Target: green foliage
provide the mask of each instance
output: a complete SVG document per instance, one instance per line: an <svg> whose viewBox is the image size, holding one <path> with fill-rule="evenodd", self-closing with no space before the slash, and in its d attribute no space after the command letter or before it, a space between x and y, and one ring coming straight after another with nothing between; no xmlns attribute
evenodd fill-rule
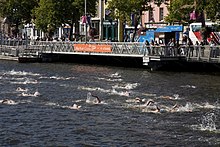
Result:
<svg viewBox="0 0 220 147"><path fill-rule="evenodd" d="M165 21L170 22L183 22L181 23L189 22L190 17L189 16L190 12L192 12L194 8L193 7L194 1L192 0L174 0L176 1L172 1L168 7L169 14L165 19Z"/></svg>
<svg viewBox="0 0 220 147"><path fill-rule="evenodd" d="M220 8L219 10L220 5L220 1L218 0L173 0L168 7L169 13L169 14L165 19L166 21L171 22L189 22L190 20L189 14L194 10L196 10L197 13L200 13L204 11L207 17L207 19L212 19L210 20L214 21L219 18L220 17L216 14L220 13Z"/></svg>
<svg viewBox="0 0 220 147"><path fill-rule="evenodd" d="M39 28L45 32L53 32L57 26L61 24L60 20L62 17L59 13L59 8L61 12L63 10L61 6L60 8L58 4L57 6L55 2L54 4L54 0L40 0L39 7L38 7L34 10L34 14L36 18L35 23L37 28Z"/></svg>
<svg viewBox="0 0 220 147"><path fill-rule="evenodd" d="M1 7L0 11L0 15L3 17L7 17L8 21L8 22L11 26L15 25L17 26L23 23L27 23L31 22L32 17L31 16L31 12L34 7L37 6L37 0L1 0L0 3L0 7Z"/></svg>
<svg viewBox="0 0 220 147"><path fill-rule="evenodd" d="M214 21L218 19L220 19L220 8L219 10L220 6L220 1L218 0L206 0L205 9L207 15L207 19L208 18Z"/></svg>
<svg viewBox="0 0 220 147"><path fill-rule="evenodd" d="M85 0L40 0L39 7L37 7L34 11L34 15L36 16L36 20L35 21L36 27L44 31L44 32L53 33L53 32L56 28L61 26L63 24L69 24L72 26L74 22L77 23L81 16L84 15L85 7ZM96 1L98 0L87 0L87 12L92 15L94 15L96 11Z"/></svg>
<svg viewBox="0 0 220 147"><path fill-rule="evenodd" d="M18 27L19 25L29 23L33 20L36 25L37 28L47 33L52 34L55 29L63 24L69 24L72 26L75 21L75 25L83 14L84 16L85 8L85 0L0 0L0 16L5 17L7 17L7 22L9 25ZM87 10L88 14L94 16L96 12L96 5L98 0L87 0Z"/></svg>

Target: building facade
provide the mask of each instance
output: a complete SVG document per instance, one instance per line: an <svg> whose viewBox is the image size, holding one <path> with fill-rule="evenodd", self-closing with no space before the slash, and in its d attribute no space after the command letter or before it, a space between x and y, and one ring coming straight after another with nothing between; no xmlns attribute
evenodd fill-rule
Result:
<svg viewBox="0 0 220 147"><path fill-rule="evenodd" d="M151 3L150 5L152 9L148 11L145 11L141 21L142 22L142 26L144 26L146 28L156 28L162 26L164 26L166 24L164 20L165 18L168 14L169 13L167 8L167 4L164 4L164 3L159 6L155 5L157 4Z"/></svg>
<svg viewBox="0 0 220 147"><path fill-rule="evenodd" d="M117 31L119 30L118 26L118 22L117 20L113 20L109 15L110 15L111 11L107 9L107 2L104 0L99 0L96 7L97 7L97 12L95 17L91 18L91 26L96 29L98 33L95 38L97 40L99 40L104 41L102 40L109 41L117 41L119 40L118 35L119 32ZM88 21L87 24L82 20L84 19L80 20L80 34L83 36L87 34L88 36L89 39L90 37L88 31L89 30Z"/></svg>

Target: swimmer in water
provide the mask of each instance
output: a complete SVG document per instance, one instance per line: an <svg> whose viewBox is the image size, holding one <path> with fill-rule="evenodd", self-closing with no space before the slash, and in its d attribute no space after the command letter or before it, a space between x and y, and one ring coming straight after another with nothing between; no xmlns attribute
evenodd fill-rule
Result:
<svg viewBox="0 0 220 147"><path fill-rule="evenodd" d="M32 95L36 97L42 95L37 91Z"/></svg>
<svg viewBox="0 0 220 147"><path fill-rule="evenodd" d="M143 104L138 106L138 107L143 109L144 111L147 110L147 111L150 110L150 111L153 110L157 110L155 102L151 99L148 100L148 101Z"/></svg>
<svg viewBox="0 0 220 147"><path fill-rule="evenodd" d="M19 86L16 90L16 91L21 92L27 92L29 90L27 89L23 89L20 87Z"/></svg>
<svg viewBox="0 0 220 147"><path fill-rule="evenodd" d="M15 104L15 102L13 100L5 99L4 100L3 99L1 103L4 104Z"/></svg>
<svg viewBox="0 0 220 147"><path fill-rule="evenodd" d="M70 106L69 108L72 109L76 109L77 110L81 108L81 106L74 103L71 108Z"/></svg>
<svg viewBox="0 0 220 147"><path fill-rule="evenodd" d="M136 97L135 100L136 103L141 103L142 101L142 99L138 97Z"/></svg>
<svg viewBox="0 0 220 147"><path fill-rule="evenodd" d="M92 95L90 91L87 95L87 97L86 101L89 103L92 103L90 102L95 103L97 104L102 102L101 101L99 97L95 95Z"/></svg>
<svg viewBox="0 0 220 147"><path fill-rule="evenodd" d="M137 97L133 99L127 99L126 102L133 103L141 103L145 101L145 99L142 99L138 97Z"/></svg>
<svg viewBox="0 0 220 147"><path fill-rule="evenodd" d="M151 98L150 101L149 99L146 103L146 106L148 106L155 103Z"/></svg>
<svg viewBox="0 0 220 147"><path fill-rule="evenodd" d="M178 109L182 106L178 104L175 104L173 107L169 108L159 108L157 105L157 111L161 113L168 112L176 112L180 110Z"/></svg>
<svg viewBox="0 0 220 147"><path fill-rule="evenodd" d="M150 99L151 100L148 100L145 104L146 108L145 106L145 112L147 109L147 112L162 113L169 112L173 112L178 111L176 110L180 107L179 106L178 104L175 104L171 109L167 107L163 106L165 107L158 106L158 104L154 104L156 103L154 101Z"/></svg>
<svg viewBox="0 0 220 147"><path fill-rule="evenodd" d="M4 101L3 99L1 103L4 104L6 104L10 101L8 99L4 99Z"/></svg>

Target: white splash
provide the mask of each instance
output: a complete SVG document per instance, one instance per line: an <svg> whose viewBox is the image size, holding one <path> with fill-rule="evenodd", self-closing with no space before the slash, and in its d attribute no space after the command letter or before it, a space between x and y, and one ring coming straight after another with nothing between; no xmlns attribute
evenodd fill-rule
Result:
<svg viewBox="0 0 220 147"><path fill-rule="evenodd" d="M79 105L78 105L74 103L72 106L61 106L61 108L67 109L78 110L83 106Z"/></svg>
<svg viewBox="0 0 220 147"><path fill-rule="evenodd" d="M111 73L110 77L119 78L122 76L117 72L112 74Z"/></svg>
<svg viewBox="0 0 220 147"><path fill-rule="evenodd" d="M186 88L191 88L195 89L197 87L193 85L183 85L179 87Z"/></svg>
<svg viewBox="0 0 220 147"><path fill-rule="evenodd" d="M104 80L110 82L120 82L124 80L122 79L118 78L120 79L116 79L104 78L98 78L98 80Z"/></svg>
<svg viewBox="0 0 220 147"><path fill-rule="evenodd" d="M33 95L33 96L37 97L41 95L38 91L35 91Z"/></svg>
<svg viewBox="0 0 220 147"><path fill-rule="evenodd" d="M173 100L177 100L181 99L179 96L179 94L175 94L172 96L164 96L164 95L157 97L160 98Z"/></svg>
<svg viewBox="0 0 220 147"><path fill-rule="evenodd" d="M40 74L30 72L20 71L15 71L14 69L10 71L4 73L4 75L11 75L24 76L29 76L27 75L32 76L39 76Z"/></svg>
<svg viewBox="0 0 220 147"><path fill-rule="evenodd" d="M117 84L111 87L114 89L123 89L130 90L135 88L139 85L141 84L138 83L129 83L125 84Z"/></svg>
<svg viewBox="0 0 220 147"><path fill-rule="evenodd" d="M187 102L185 106L179 106L176 111L179 112L192 112L194 108L192 104L189 102Z"/></svg>
<svg viewBox="0 0 220 147"><path fill-rule="evenodd" d="M109 93L111 90L106 89L108 90L98 87L91 87L79 86L78 89L81 90L94 91L100 91L105 93Z"/></svg>
<svg viewBox="0 0 220 147"><path fill-rule="evenodd" d="M38 78L41 79L48 79L61 80L68 80L75 79L75 77L67 77L53 76L48 77L46 76L42 76Z"/></svg>
<svg viewBox="0 0 220 147"><path fill-rule="evenodd" d="M20 95L20 96L27 97L37 97L41 95L38 91L35 91L33 94L29 93L22 92Z"/></svg>
<svg viewBox="0 0 220 147"><path fill-rule="evenodd" d="M117 95L129 97L131 93L128 91L117 91L114 89L112 89L110 93L112 95Z"/></svg>
<svg viewBox="0 0 220 147"><path fill-rule="evenodd" d="M216 115L213 113L207 113L207 114L203 116L201 122L202 120L200 127L201 130L206 131L206 130L211 131L216 131L216 122L215 124L216 120Z"/></svg>
<svg viewBox="0 0 220 147"><path fill-rule="evenodd" d="M51 79L62 80L66 80L75 79L72 77L60 77L56 76L52 76L48 78L50 78Z"/></svg>
<svg viewBox="0 0 220 147"><path fill-rule="evenodd" d="M19 84L23 85L28 84L36 84L40 83L36 80L29 78L25 78L25 81L21 82L9 82L12 84Z"/></svg>

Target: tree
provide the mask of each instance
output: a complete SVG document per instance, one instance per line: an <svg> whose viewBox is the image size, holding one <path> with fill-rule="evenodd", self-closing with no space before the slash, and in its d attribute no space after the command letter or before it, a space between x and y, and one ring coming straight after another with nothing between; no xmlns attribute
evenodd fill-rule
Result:
<svg viewBox="0 0 220 147"><path fill-rule="evenodd" d="M49 37L52 37L53 34L56 29L64 24L69 24L71 27L70 36L69 34L69 39L72 40L72 35L74 23L77 30L78 28L78 21L83 14L84 16L85 6L85 0L61 0L63 1L57 0L40 0L39 7L34 10L36 18L35 23L36 23L36 27L48 33ZM94 15L96 11L96 4L97 0L91 0L89 1L87 0L87 12L92 15Z"/></svg>
<svg viewBox="0 0 220 147"><path fill-rule="evenodd" d="M220 1L218 0L176 0L171 2L168 8L169 12L169 14L166 18L165 20L169 22L187 22L191 23L192 21L190 18L189 14L193 12L194 10L197 15L196 22L201 22L202 24L201 32L202 34L203 42L206 42L207 34L207 29L205 26L205 19L209 19L213 21L215 21L220 18L220 11L219 9L220 5Z"/></svg>
<svg viewBox="0 0 220 147"><path fill-rule="evenodd" d="M190 12L192 12L195 6L194 1L192 0L174 0L176 1L172 1L168 7L168 9L169 13L167 17L165 17L165 21L172 23L174 22L185 23L190 21Z"/></svg>
<svg viewBox="0 0 220 147"><path fill-rule="evenodd" d="M8 21L8 23L10 27L14 27L13 34L14 36L18 36L17 35L19 31L18 29L19 25L26 23L30 23L32 19L31 14L32 14L31 12L34 7L38 5L37 0L1 0L0 3L0 7L1 7L0 11L0 15L4 18L6 17Z"/></svg>
<svg viewBox="0 0 220 147"><path fill-rule="evenodd" d="M64 11L62 10L66 7L63 7L63 9L59 9L59 5L56 4L54 0L40 0L39 5L40 6L36 8L32 11L34 11L34 15L36 19L35 20L36 27L43 31L43 32L47 33L48 36L46 37L51 38L53 34L53 33L57 27L58 25L59 27L62 23L61 21L62 15L60 15L59 11ZM61 2L60 4L62 4Z"/></svg>
<svg viewBox="0 0 220 147"><path fill-rule="evenodd" d="M134 38L136 34L138 23L140 20L143 11L147 11L153 9L150 4L153 3L157 4L158 6L162 4L163 3L167 2L169 0L128 0L111 0L113 1L108 1L108 9L112 11L113 12L111 15L113 18L118 19L122 22L127 21L127 22L131 22L132 21L130 15L131 17L131 14L135 15L135 20L134 24L135 28L132 40L134 43Z"/></svg>
<svg viewBox="0 0 220 147"><path fill-rule="evenodd" d="M206 0L205 10L207 15L207 18L211 19L213 21L217 21L215 20L220 19L220 8L219 10L220 6L220 1L218 0Z"/></svg>
<svg viewBox="0 0 220 147"><path fill-rule="evenodd" d="M79 22L78 22L81 18L82 15L85 15L85 0L69 0L70 2L70 4L64 15L65 20L62 21L70 25L71 27L69 38L71 41L72 39L72 35L74 23L75 25L76 36L78 39L79 26ZM97 9L96 8L98 7L96 7L98 0L87 0L86 3L87 14L91 16L92 17L94 17L96 13Z"/></svg>

